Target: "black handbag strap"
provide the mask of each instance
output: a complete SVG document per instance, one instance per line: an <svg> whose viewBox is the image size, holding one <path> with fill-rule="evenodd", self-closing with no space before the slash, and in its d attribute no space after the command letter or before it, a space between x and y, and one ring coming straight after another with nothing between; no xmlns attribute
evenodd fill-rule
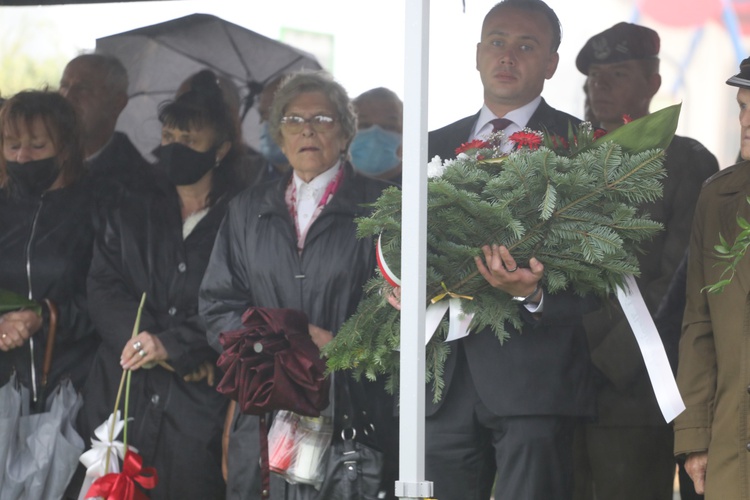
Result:
<svg viewBox="0 0 750 500"><path fill-rule="evenodd" d="M340 391L335 399L340 408L335 412L340 419L342 441L356 440L358 431L364 433L364 436L360 436L360 440L366 436L375 442L375 429L370 416L365 409L356 408L350 385L353 381L349 372L345 371L334 374L338 379L338 383L334 385Z"/></svg>

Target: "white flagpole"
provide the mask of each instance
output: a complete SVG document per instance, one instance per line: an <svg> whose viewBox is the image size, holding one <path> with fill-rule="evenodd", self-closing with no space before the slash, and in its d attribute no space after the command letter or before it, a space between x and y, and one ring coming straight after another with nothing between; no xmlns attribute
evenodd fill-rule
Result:
<svg viewBox="0 0 750 500"><path fill-rule="evenodd" d="M405 0L404 113L402 195L401 320L400 369L400 469L395 491L399 498L421 499L432 497L432 483L424 479L425 434L424 430L425 406L425 328L426 280L427 120L427 87L429 52L429 0Z"/></svg>

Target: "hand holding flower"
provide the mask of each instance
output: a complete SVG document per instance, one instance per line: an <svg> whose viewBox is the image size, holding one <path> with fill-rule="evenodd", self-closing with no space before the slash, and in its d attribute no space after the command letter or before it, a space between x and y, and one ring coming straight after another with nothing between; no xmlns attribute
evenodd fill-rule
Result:
<svg viewBox="0 0 750 500"><path fill-rule="evenodd" d="M136 336L130 339L125 345L121 354L120 363L123 369L134 371L140 368L149 368L155 364L168 359L168 353L157 336L146 331L142 331Z"/></svg>

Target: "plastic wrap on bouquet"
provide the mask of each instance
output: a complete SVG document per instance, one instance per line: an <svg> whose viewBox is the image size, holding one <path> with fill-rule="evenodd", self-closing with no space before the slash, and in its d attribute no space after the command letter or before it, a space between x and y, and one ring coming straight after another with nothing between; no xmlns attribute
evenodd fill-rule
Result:
<svg viewBox="0 0 750 500"><path fill-rule="evenodd" d="M330 449L333 427L333 423L331 417L305 417L286 411L279 411L276 415L269 431L269 467L271 471L280 475L291 483L311 484L316 488L320 488L325 477L326 459Z"/></svg>

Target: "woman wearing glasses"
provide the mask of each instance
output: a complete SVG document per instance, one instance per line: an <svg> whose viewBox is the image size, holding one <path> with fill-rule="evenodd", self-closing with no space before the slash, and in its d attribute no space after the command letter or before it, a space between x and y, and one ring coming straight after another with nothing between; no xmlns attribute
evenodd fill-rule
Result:
<svg viewBox="0 0 750 500"><path fill-rule="evenodd" d="M219 333L238 328L244 311L249 307L289 308L303 311L308 316L310 334L316 345L322 347L331 340L342 323L353 314L362 295L362 287L373 274L376 266L375 247L371 239L357 239L355 218L368 215L367 203L373 203L388 184L356 174L348 162L348 147L356 132L356 118L345 90L324 72L305 72L289 76L275 93L269 119L271 133L290 162L292 171L282 179L244 192L232 202L218 236L201 288L201 313L207 322L209 342L220 351ZM258 467L249 470L249 464L258 464L258 417L236 413L229 434L227 499L259 499L260 485ZM357 414L390 415L393 410L380 387L353 381L347 373L334 376L336 400L329 410L338 424L344 402L338 401L342 394L349 393ZM319 493L312 485L286 484L278 476L272 476L271 498L317 499ZM394 423L386 417L371 423L380 431ZM394 478L384 480L383 490L391 494ZM340 437L342 427L333 427L334 441ZM385 450L387 460L393 450ZM365 436L359 431L356 439Z"/></svg>

